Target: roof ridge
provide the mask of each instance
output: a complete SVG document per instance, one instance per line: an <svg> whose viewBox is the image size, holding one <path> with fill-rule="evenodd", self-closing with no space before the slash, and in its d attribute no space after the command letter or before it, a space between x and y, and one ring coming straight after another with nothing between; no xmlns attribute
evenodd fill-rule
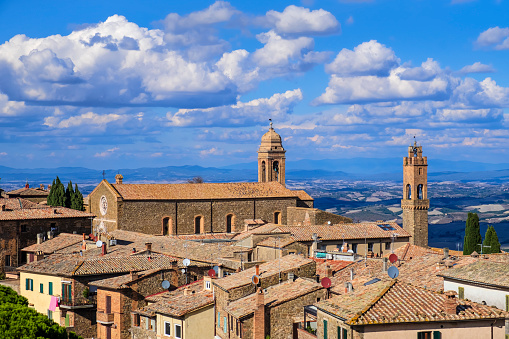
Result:
<svg viewBox="0 0 509 339"><path fill-rule="evenodd" d="M358 312L357 313L354 317L346 323L351 325L354 324L357 320L359 318L365 313L371 309L398 281L397 279L393 279L388 286L387 286L369 303L365 308Z"/></svg>
<svg viewBox="0 0 509 339"><path fill-rule="evenodd" d="M78 263L80 264L77 264L75 268L72 272L71 275L75 275L75 274L78 270L83 264L86 261L82 260L82 261Z"/></svg>

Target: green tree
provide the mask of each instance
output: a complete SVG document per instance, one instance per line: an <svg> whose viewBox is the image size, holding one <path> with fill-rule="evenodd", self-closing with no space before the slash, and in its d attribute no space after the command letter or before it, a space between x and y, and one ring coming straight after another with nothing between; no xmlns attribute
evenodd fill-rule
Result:
<svg viewBox="0 0 509 339"><path fill-rule="evenodd" d="M480 251L480 246L477 245L482 243L482 238L480 233L479 216L475 213L469 212L466 223L463 251L463 255L469 255L475 251Z"/></svg>
<svg viewBox="0 0 509 339"><path fill-rule="evenodd" d="M491 245L494 229L493 230L491 226L489 226L486 231L483 243L483 247L482 252L484 254L488 254L492 253L491 250Z"/></svg>
<svg viewBox="0 0 509 339"><path fill-rule="evenodd" d="M55 191L54 186L55 188L55 179L54 179L51 186L49 194L47 198L47 205L51 206L55 206L54 203L54 199Z"/></svg>
<svg viewBox="0 0 509 339"><path fill-rule="evenodd" d="M74 194L75 196L74 190L72 185L72 181L69 181L65 193L65 204L64 206L68 208L71 208L72 204L72 200L74 199Z"/></svg>
<svg viewBox="0 0 509 339"><path fill-rule="evenodd" d="M71 208L79 211L83 211L84 210L83 201L83 196L81 192L79 191L78 186L79 185L75 184L74 193L71 203Z"/></svg>
<svg viewBox="0 0 509 339"><path fill-rule="evenodd" d="M490 251L491 249L490 253L500 253L500 247L501 245L499 241L498 236L493 226L489 226L492 230L491 240L490 245L491 246Z"/></svg>
<svg viewBox="0 0 509 339"><path fill-rule="evenodd" d="M48 205L53 206L65 206L66 200L66 192L64 186L61 182L58 176L57 176L52 185L47 201Z"/></svg>
<svg viewBox="0 0 509 339"><path fill-rule="evenodd" d="M24 297L17 294L12 288L2 285L0 285L0 304L10 303L12 304L16 304L24 306L28 306L28 300Z"/></svg>

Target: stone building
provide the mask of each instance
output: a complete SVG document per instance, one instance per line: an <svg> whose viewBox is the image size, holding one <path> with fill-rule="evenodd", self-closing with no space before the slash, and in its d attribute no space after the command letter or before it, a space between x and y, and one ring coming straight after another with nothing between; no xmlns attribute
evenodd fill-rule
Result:
<svg viewBox="0 0 509 339"><path fill-rule="evenodd" d="M390 339L423 338L502 338L508 334L505 323L509 313L492 307L465 300L458 300L454 291L440 293L399 281L395 279L391 280L387 278L360 286L352 291L315 304L317 309L317 332L314 338L325 339L331 338L350 339L358 339L385 338Z"/></svg>
<svg viewBox="0 0 509 339"><path fill-rule="evenodd" d="M408 147L408 157L403 157L403 198L401 201L403 224L403 228L411 234L411 243L420 246L428 246L428 216L429 202L427 194L427 157L422 157L422 146L418 146L414 141L414 145Z"/></svg>
<svg viewBox="0 0 509 339"><path fill-rule="evenodd" d="M24 199L16 198L2 198L0 201L0 249L4 251L0 261L1 267L17 267L26 262L26 257L21 255L21 249L37 242L37 235L42 233L44 238L48 238L61 232L71 233L76 232L79 234L91 232L91 222L92 214L63 207L56 207L42 206Z"/></svg>
<svg viewBox="0 0 509 339"><path fill-rule="evenodd" d="M278 182L284 186L285 184L285 151L282 145L281 136L273 130L272 122L271 121L269 131L262 136L261 143L258 153L258 182L267 182L274 181Z"/></svg>
<svg viewBox="0 0 509 339"><path fill-rule="evenodd" d="M49 188L47 191L42 183L38 188L33 188L29 186L28 181L25 186L25 187L7 192L7 198L21 198L33 202L37 203L46 202L49 194Z"/></svg>

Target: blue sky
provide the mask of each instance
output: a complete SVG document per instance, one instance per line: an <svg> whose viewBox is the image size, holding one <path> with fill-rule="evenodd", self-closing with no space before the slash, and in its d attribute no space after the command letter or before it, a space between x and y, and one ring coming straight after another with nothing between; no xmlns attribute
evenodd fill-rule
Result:
<svg viewBox="0 0 509 339"><path fill-rule="evenodd" d="M507 0L467 1L306 0L300 2L246 1L146 1L142 2L98 1L0 1L0 164L13 167L83 166L93 168L128 168L194 164L206 166L217 166L254 161L261 135L266 131L269 117L283 138L288 160L365 157L402 157L415 134L429 158L479 161L496 163L507 162L509 134L509 6Z"/></svg>

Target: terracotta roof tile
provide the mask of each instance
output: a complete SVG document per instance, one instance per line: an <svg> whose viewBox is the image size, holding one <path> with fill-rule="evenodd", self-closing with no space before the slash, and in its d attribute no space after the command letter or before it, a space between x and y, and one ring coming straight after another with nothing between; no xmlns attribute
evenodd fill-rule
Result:
<svg viewBox="0 0 509 339"><path fill-rule="evenodd" d="M43 190L39 188L28 188L24 187L19 189L17 189L6 193L9 195L30 196L37 196L44 197L49 195L49 191Z"/></svg>
<svg viewBox="0 0 509 339"><path fill-rule="evenodd" d="M20 198L0 198L0 205L5 205L6 209L9 210L29 209L30 208L45 208L48 206L42 206L38 204L28 200Z"/></svg>
<svg viewBox="0 0 509 339"><path fill-rule="evenodd" d="M300 226L281 226L273 230L273 232L290 232L297 241L313 241L312 234L316 233L321 240L360 239L369 238L367 239L378 238L391 238L394 233L398 234L398 237L410 237L410 234L394 222L383 222L382 225L390 225L393 229L389 229L385 230L378 226L381 223L371 222L364 223L357 223L326 225Z"/></svg>
<svg viewBox="0 0 509 339"><path fill-rule="evenodd" d="M289 245L294 243L295 241L296 240L291 237L287 237L278 239L277 237L270 237L258 243L257 246L262 246L274 248L283 248Z"/></svg>
<svg viewBox="0 0 509 339"><path fill-rule="evenodd" d="M157 313L160 314L164 314L177 317L181 317L192 311L214 304L214 299L213 292L203 288L203 280L200 280L193 283L181 287L173 291L161 293L151 296L145 298L145 300L155 303L146 306L135 312L138 313L152 316ZM187 288L190 293L191 294L185 295L185 291Z"/></svg>
<svg viewBox="0 0 509 339"><path fill-rule="evenodd" d="M509 313L492 307L463 300L455 299L457 304L456 314L446 314L444 306L446 295L418 287L396 280L383 280L376 283L361 287L352 292L323 301L317 304L318 308L344 318L349 325L361 325L417 322L450 321L504 318L509 317Z"/></svg>
<svg viewBox="0 0 509 339"><path fill-rule="evenodd" d="M441 272L439 276L460 280L495 286L509 287L509 266L506 262L502 263L478 259L476 261L468 265L461 267L454 268Z"/></svg>
<svg viewBox="0 0 509 339"><path fill-rule="evenodd" d="M116 289L122 289L129 288L129 284L142 279L143 278L154 273L164 270L164 268L154 268L154 269L138 272L137 273L137 277L133 280L131 273L127 274L91 282L90 285L101 287Z"/></svg>
<svg viewBox="0 0 509 339"><path fill-rule="evenodd" d="M274 260L263 264L259 266L260 278L263 279L267 277L279 274L280 270L283 273L292 269L314 262L310 259L304 258L298 255L291 254L284 256L280 259ZM252 283L252 276L255 275L255 267L253 267L215 281L213 283L225 290L229 290L238 287L250 284Z"/></svg>
<svg viewBox="0 0 509 339"><path fill-rule="evenodd" d="M55 237L40 244L34 244L30 246L23 248L22 251L28 252L32 252L41 251L45 254L49 254L63 249L78 243L82 244L83 236L78 234L60 233Z"/></svg>
<svg viewBox="0 0 509 339"><path fill-rule="evenodd" d="M89 213L63 207L46 207L44 208L38 208L20 209L8 211L0 211L0 220L24 220L43 219L66 218L87 218L94 217L94 215Z"/></svg>
<svg viewBox="0 0 509 339"><path fill-rule="evenodd" d="M298 278L294 281L286 281L280 284L269 287L264 290L264 304L271 308L287 301L295 299L301 296L324 288L320 284L310 279L302 278ZM255 312L256 292L247 296L232 302L225 308L226 311L238 319Z"/></svg>
<svg viewBox="0 0 509 339"><path fill-rule="evenodd" d="M226 199L259 198L284 198L297 197L302 194L288 189L276 182L268 182L264 183L252 182L246 183L206 183L184 184L111 184L124 200L195 200Z"/></svg>

